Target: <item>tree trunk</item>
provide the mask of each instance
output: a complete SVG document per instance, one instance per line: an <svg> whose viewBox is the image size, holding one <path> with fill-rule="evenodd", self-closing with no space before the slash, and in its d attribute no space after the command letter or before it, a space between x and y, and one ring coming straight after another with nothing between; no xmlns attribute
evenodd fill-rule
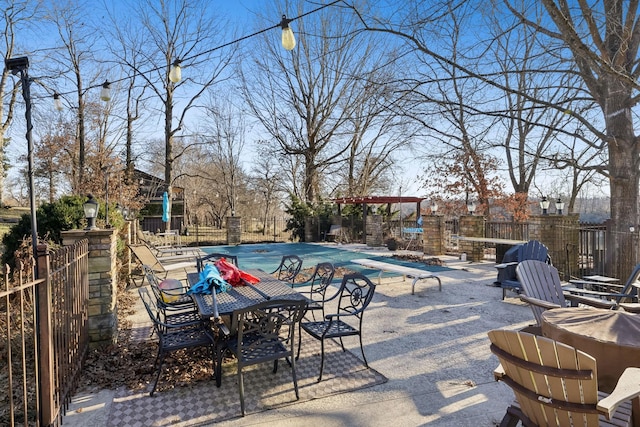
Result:
<svg viewBox="0 0 640 427"><path fill-rule="evenodd" d="M611 227L609 235L605 270L607 275L619 278L624 281L629 275L637 260L636 254L637 250L634 236L638 234L638 216L639 180L640 176L638 161L639 153L637 139L634 134L631 112L627 105L631 105L630 96L620 96L621 93L627 94L628 90L620 88L621 84L612 81L609 86L611 91L606 100L603 110L605 117L608 141L611 203Z"/></svg>

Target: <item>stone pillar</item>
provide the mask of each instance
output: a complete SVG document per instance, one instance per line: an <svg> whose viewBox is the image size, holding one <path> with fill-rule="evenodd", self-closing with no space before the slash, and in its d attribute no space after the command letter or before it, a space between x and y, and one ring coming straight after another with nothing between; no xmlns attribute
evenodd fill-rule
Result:
<svg viewBox="0 0 640 427"><path fill-rule="evenodd" d="M440 255L444 254L445 242L445 224L444 217L440 215L422 216L423 222L423 252L428 255Z"/></svg>
<svg viewBox="0 0 640 427"><path fill-rule="evenodd" d="M70 245L81 239L88 238L89 257L88 259L89 279L88 324L90 345L100 345L116 343L118 330L117 317L117 229L98 229L96 230L72 230L62 232L63 245Z"/></svg>
<svg viewBox="0 0 640 427"><path fill-rule="evenodd" d="M241 217L233 216L229 216L231 217L227 217L227 245L237 245L241 244L241 236L242 232L241 223Z"/></svg>
<svg viewBox="0 0 640 427"><path fill-rule="evenodd" d="M538 240L548 247L552 263L558 270L561 280L568 280L572 276L577 276L578 270L579 226L579 214L570 214L568 215L539 215L530 217L529 235L529 239L534 240Z"/></svg>
<svg viewBox="0 0 640 427"><path fill-rule="evenodd" d="M375 214L367 216L367 224L366 228L367 232L366 237L366 245L372 247L379 247L383 246L383 220L382 215Z"/></svg>
<svg viewBox="0 0 640 427"><path fill-rule="evenodd" d="M459 218L459 232L460 236L469 237L484 237L485 233L485 220L483 216L466 215ZM484 242L472 242L461 240L459 240L460 253L466 253L467 260L476 262L484 259Z"/></svg>

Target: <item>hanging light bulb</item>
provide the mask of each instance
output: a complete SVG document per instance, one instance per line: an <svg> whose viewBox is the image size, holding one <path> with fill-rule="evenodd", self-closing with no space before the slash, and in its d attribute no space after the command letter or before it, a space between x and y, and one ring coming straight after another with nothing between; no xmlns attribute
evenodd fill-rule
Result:
<svg viewBox="0 0 640 427"><path fill-rule="evenodd" d="M106 80L103 84L102 87L100 94L100 98L101 100L106 102L110 101L111 97L110 83Z"/></svg>
<svg viewBox="0 0 640 427"><path fill-rule="evenodd" d="M282 20L280 24L282 31L282 44L285 50L289 51L295 48L296 42L294 34L292 30L289 25L292 20L286 18L286 15L282 15Z"/></svg>
<svg viewBox="0 0 640 427"><path fill-rule="evenodd" d="M53 97L54 101L54 106L55 110L60 111L64 110L63 109L63 107L60 96L58 93L54 93Z"/></svg>
<svg viewBox="0 0 640 427"><path fill-rule="evenodd" d="M176 59L172 64L170 69L169 76L169 80L174 83L178 83L181 79L181 73L180 60Z"/></svg>

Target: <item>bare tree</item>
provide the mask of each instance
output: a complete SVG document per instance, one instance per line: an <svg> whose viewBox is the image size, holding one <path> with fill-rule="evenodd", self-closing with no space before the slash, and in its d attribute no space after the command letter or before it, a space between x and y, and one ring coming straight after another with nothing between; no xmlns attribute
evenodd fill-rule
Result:
<svg viewBox="0 0 640 427"><path fill-rule="evenodd" d="M276 43L267 40L260 48L253 48L249 54L250 60L244 61L241 72L244 97L251 110L270 137L268 142L275 144L274 150L287 157L297 157L303 165L301 191L303 200L314 202L322 197L323 180L342 168L350 157L355 168L355 158L374 153L368 160L369 166L362 162L360 171L373 171L376 163L385 168L390 162L389 152L406 142L393 136L387 146L379 142L393 129L386 112L374 98L383 96L376 83L378 65L387 63L385 50L370 37L354 37L357 23L352 14L345 13L339 8L328 8L295 22L298 43L293 51L287 53ZM305 2L296 2L298 12L302 13ZM362 177L375 178L375 173L367 173ZM297 167L298 161L291 160L291 165ZM348 179L348 172L341 176ZM363 191L371 185L363 185ZM356 176L353 168L351 177ZM371 132L375 135L371 141Z"/></svg>
<svg viewBox="0 0 640 427"><path fill-rule="evenodd" d="M21 28L35 24L37 17L40 12L40 1L24 0L26 1L10 0L3 3L0 19L3 28L2 35L4 58L11 58L19 51L16 35ZM0 206L4 205L5 180L8 164L5 156L7 143L6 134L14 118L17 95L20 89L18 84L11 86L10 71L4 66L0 75L0 97L2 101L0 105Z"/></svg>
<svg viewBox="0 0 640 427"><path fill-rule="evenodd" d="M142 61L135 62L130 59L122 58L126 64L142 77L155 96L162 110L164 141L164 179L170 198L175 178L174 171L174 163L185 151L174 152L174 136L186 128L189 113L198 106L197 100L215 84L229 77L224 74L233 57L233 48L221 49L212 49L211 46L223 45L216 29L225 27L214 21L206 1L168 0L155 1L145 0L137 5L134 10L142 25L145 43L139 53L143 57ZM171 66L177 61L185 68L185 78L178 82L171 82L168 77Z"/></svg>

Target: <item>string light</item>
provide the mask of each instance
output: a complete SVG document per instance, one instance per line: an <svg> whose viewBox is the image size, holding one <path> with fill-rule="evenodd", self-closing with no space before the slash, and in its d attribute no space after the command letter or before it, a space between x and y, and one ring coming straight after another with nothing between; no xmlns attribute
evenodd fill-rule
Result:
<svg viewBox="0 0 640 427"><path fill-rule="evenodd" d="M284 49L291 50L295 47L296 43L294 34L289 24L294 21L314 13L343 1L344 0L335 0L329 3L290 19L283 14L281 22L272 26L218 46L188 57L174 60L170 67L169 78L171 82L176 83L181 80L181 63L190 61L199 57L240 42L271 30L279 28L282 30L282 44ZM111 82L106 80L103 84L91 86L86 89L92 89L101 87L100 99L106 102L111 101L111 92L110 87L112 83L117 83L132 78L128 76ZM57 110L62 108L61 95L70 94L74 92L61 93L54 93L54 106ZM160 70L164 67L158 67L145 71L139 72L136 74L145 74Z"/></svg>
<svg viewBox="0 0 640 427"><path fill-rule="evenodd" d="M169 80L174 83L178 83L181 79L181 73L180 60L176 59L171 66L170 72L169 75Z"/></svg>
<svg viewBox="0 0 640 427"><path fill-rule="evenodd" d="M102 85L102 88L100 94L100 99L106 102L111 101L111 97L110 82L106 80L105 81Z"/></svg>
<svg viewBox="0 0 640 427"><path fill-rule="evenodd" d="M54 102L54 106L55 110L60 111L64 110L63 109L63 107L60 96L56 91L53 96Z"/></svg>
<svg viewBox="0 0 640 427"><path fill-rule="evenodd" d="M290 19L287 19L286 15L282 15L282 20L280 24L282 31L282 45L284 49L290 51L295 48L296 42L294 34L292 30L289 25L291 21Z"/></svg>

